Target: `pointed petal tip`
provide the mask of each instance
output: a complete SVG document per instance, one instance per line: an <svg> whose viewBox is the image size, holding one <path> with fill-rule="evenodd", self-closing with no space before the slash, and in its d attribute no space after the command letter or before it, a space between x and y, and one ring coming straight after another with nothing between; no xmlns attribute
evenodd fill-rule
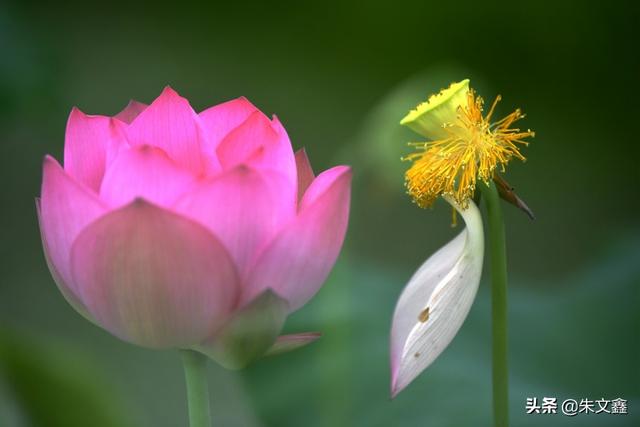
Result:
<svg viewBox="0 0 640 427"><path fill-rule="evenodd" d="M151 204L141 197L137 197L131 202L130 206L137 207L145 207Z"/></svg>
<svg viewBox="0 0 640 427"><path fill-rule="evenodd" d="M174 99L176 98L183 99L187 100L179 94L177 90L176 90L170 85L166 85L157 99L167 98L170 99Z"/></svg>
<svg viewBox="0 0 640 427"><path fill-rule="evenodd" d="M149 106L146 104L138 101L134 99L130 99L126 106L118 113L112 118L130 125L136 117L145 110Z"/></svg>
<svg viewBox="0 0 640 427"><path fill-rule="evenodd" d="M248 175L253 172L255 172L255 170L248 165L243 163L236 165L233 169L232 168L233 173L237 173L244 176Z"/></svg>
<svg viewBox="0 0 640 427"><path fill-rule="evenodd" d="M323 334L319 332L306 332L304 333L280 335L270 348L265 354L265 356L274 356L289 352L306 346L318 340Z"/></svg>
<svg viewBox="0 0 640 427"><path fill-rule="evenodd" d="M73 106L69 114L67 121L67 128L69 127L71 123L76 121L83 120L84 120L90 117L90 115L89 115L84 112L77 106Z"/></svg>
<svg viewBox="0 0 640 427"><path fill-rule="evenodd" d="M63 166L56 158L49 154L45 154L43 157L42 166L43 174L42 172L43 185L46 178L48 177L53 178L53 176L58 176L60 173L66 176L66 179L69 179L78 185L81 184L74 178L70 176Z"/></svg>
<svg viewBox="0 0 640 427"><path fill-rule="evenodd" d="M315 174L314 172L307 154L304 147L296 151L294 155L296 163L297 174L298 182L298 203L303 199L304 194L309 186L315 178Z"/></svg>
<svg viewBox="0 0 640 427"><path fill-rule="evenodd" d="M398 377L398 373L396 369L394 367L392 362L391 371L391 378L389 394L390 400L393 400L398 395L401 390L398 386L398 382L397 381Z"/></svg>
<svg viewBox="0 0 640 427"><path fill-rule="evenodd" d="M336 167L339 168L340 174L346 174L350 177L352 176L353 170L352 172L352 167L347 165L340 165Z"/></svg>
<svg viewBox="0 0 640 427"><path fill-rule="evenodd" d="M52 156L49 154L45 154L43 157L43 167L47 167L49 165L53 165L58 164L57 160Z"/></svg>
<svg viewBox="0 0 640 427"><path fill-rule="evenodd" d="M308 332L304 333L296 334L298 336L303 337L307 337L305 338L316 340L322 337L324 333L320 332Z"/></svg>
<svg viewBox="0 0 640 427"><path fill-rule="evenodd" d="M396 368L392 368L391 375L391 379L389 392L389 396L390 400L394 400L408 385L410 385L413 379L407 381L406 378L401 377L400 366Z"/></svg>
<svg viewBox="0 0 640 427"><path fill-rule="evenodd" d="M81 109L77 106L73 106L71 109L68 119L68 122L72 119L76 120L81 119L79 120L86 119L105 117L101 115L90 114L86 113Z"/></svg>
<svg viewBox="0 0 640 427"><path fill-rule="evenodd" d="M392 385L390 392L390 397L389 395L390 400L394 400L397 396L399 394L400 390L397 389Z"/></svg>

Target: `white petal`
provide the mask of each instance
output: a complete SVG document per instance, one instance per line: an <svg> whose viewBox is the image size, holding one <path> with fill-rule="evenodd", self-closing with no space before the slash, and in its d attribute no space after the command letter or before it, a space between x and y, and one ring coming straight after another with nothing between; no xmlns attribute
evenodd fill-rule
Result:
<svg viewBox="0 0 640 427"><path fill-rule="evenodd" d="M417 271L404 289L399 299L394 313L391 334L391 389L392 397L396 395L435 360L450 343L462 325L475 298L481 275L484 250L484 238L482 220L477 207L471 200L467 209L463 209L452 200L447 199L461 214L467 226L460 234L430 257Z"/></svg>

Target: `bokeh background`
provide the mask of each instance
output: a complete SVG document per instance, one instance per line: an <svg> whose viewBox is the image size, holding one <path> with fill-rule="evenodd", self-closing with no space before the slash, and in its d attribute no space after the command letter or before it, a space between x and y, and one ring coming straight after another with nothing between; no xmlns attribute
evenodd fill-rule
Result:
<svg viewBox="0 0 640 427"><path fill-rule="evenodd" d="M42 157L48 152L61 160L67 115L74 104L87 113L115 114L132 98L150 103L168 83L188 99L197 110L244 94L267 113L278 113L297 148L305 146L317 171L342 162L354 166L355 175L350 227L343 252L327 284L311 303L288 320L286 331L319 330L325 334L319 342L293 353L260 361L243 372L228 372L212 364L209 372L215 425L251 427L433 426L490 426L490 322L487 271L469 317L453 343L432 366L394 401L389 400L388 332L395 299L417 266L458 231L450 229L449 209L442 203L431 210L417 209L403 192L401 155L408 153L405 143L414 137L397 123L410 107L450 82L467 76L486 99L502 93L501 114L520 106L529 114L524 124L538 134L526 152L526 164L513 162L506 177L538 215L535 222L506 205L510 283L511 414L514 426L640 426L640 290L639 168L637 135L639 58L636 43L637 18L631 2L611 1L407 1L399 2L209 2L203 6L181 2L170 4L3 1L0 9L0 192L2 199L0 253L0 427L186 426L187 414L181 365L177 352L152 352L119 341L85 321L67 305L55 287L43 259L34 204L40 186ZM628 399L630 415L524 415L526 397Z"/></svg>

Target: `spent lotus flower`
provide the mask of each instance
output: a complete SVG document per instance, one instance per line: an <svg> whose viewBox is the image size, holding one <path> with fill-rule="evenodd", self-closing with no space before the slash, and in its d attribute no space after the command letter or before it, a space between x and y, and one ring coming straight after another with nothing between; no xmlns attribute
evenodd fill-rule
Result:
<svg viewBox="0 0 640 427"><path fill-rule="evenodd" d="M487 187L494 178L495 169L499 166L503 168L513 158L524 159L518 147L529 144L523 139L535 135L531 130L523 131L511 125L525 116L519 109L493 123L492 117L500 97L496 98L487 114L483 114L484 101L469 86L469 80L463 80L432 96L409 113L401 122L429 140L409 144L417 150L404 159L413 162L405 176L407 192L419 207L430 207L439 196L447 201L464 220L466 227L451 241L426 260L409 281L398 300L393 317L390 342L391 394L395 397L441 354L457 334L470 310L479 286L484 256L484 232L480 211L472 199L479 181Z"/></svg>
<svg viewBox="0 0 640 427"><path fill-rule="evenodd" d="M426 102L419 105L400 122L430 140L426 142L414 142L409 144L417 150L406 157L412 164L405 176L407 191L417 205L421 207L431 206L438 196L447 195L464 207L475 191L477 178L487 183L493 178L494 171L499 164L503 169L512 158L525 159L518 147L529 143L523 139L535 135L534 132L511 127L513 123L525 117L519 108L498 121L491 121L497 105L501 98L497 95L487 115L483 115L484 100L469 88L469 80L465 79L434 95Z"/></svg>
<svg viewBox="0 0 640 427"><path fill-rule="evenodd" d="M133 101L115 117L86 115L74 107L68 120L64 151L64 168L51 156L44 157L42 191L37 204L44 249L52 275L66 300L83 316L123 340L145 347L193 349L206 354L228 367L240 367L268 351L281 352L315 340L314 333L278 337L287 315L303 306L320 289L337 258L346 232L349 211L351 171L347 166L337 166L315 176L304 150L294 153L288 135L277 117L269 118L243 97L195 113L187 100L168 87L149 106Z"/></svg>

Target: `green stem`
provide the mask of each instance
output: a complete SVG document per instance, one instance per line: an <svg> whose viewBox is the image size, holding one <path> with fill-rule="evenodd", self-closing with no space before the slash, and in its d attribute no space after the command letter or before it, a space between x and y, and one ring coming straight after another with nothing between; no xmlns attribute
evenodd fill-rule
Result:
<svg viewBox="0 0 640 427"><path fill-rule="evenodd" d="M499 197L495 184L491 182L489 186L483 184L479 185L485 197L488 214L488 226L490 238L491 262L492 296L492 349L493 391L493 405L495 427L507 427L509 423L508 410L508 357L507 340L508 330L507 307L507 278L505 233Z"/></svg>
<svg viewBox="0 0 640 427"><path fill-rule="evenodd" d="M206 372L207 357L197 352L190 350L181 350L185 374L187 391L190 425L190 427L211 427L211 422L209 404L209 396Z"/></svg>

